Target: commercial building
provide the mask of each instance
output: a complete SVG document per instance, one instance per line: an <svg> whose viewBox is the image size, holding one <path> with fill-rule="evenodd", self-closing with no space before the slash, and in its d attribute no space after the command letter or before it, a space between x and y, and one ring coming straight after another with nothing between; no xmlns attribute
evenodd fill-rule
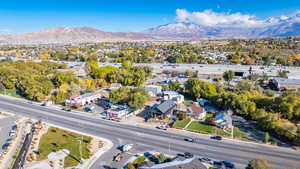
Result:
<svg viewBox="0 0 300 169"><path fill-rule="evenodd" d="M86 93L82 95L74 95L65 101L65 105L67 106L74 107L79 107L92 103L101 98L101 94L96 92L97 93Z"/></svg>

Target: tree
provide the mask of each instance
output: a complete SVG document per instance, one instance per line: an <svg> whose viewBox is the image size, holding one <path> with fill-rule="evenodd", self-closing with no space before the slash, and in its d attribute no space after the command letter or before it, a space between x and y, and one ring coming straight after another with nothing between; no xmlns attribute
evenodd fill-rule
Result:
<svg viewBox="0 0 300 169"><path fill-rule="evenodd" d="M180 87L180 83L177 81L174 82L169 85L169 89L171 90L178 91Z"/></svg>
<svg viewBox="0 0 300 169"><path fill-rule="evenodd" d="M126 60L122 62L122 67L127 68L131 66L131 62L128 60Z"/></svg>
<svg viewBox="0 0 300 169"><path fill-rule="evenodd" d="M267 160L263 158L257 158L259 159L254 159L250 161L249 162L249 163L246 168L247 169L273 169L273 167L269 164Z"/></svg>
<svg viewBox="0 0 300 169"><path fill-rule="evenodd" d="M270 138L270 136L268 132L265 132L264 137L264 142L267 143L269 142Z"/></svg>
<svg viewBox="0 0 300 169"><path fill-rule="evenodd" d="M234 76L234 72L230 70L223 73L223 79L228 82L229 85L232 80L233 80Z"/></svg>
<svg viewBox="0 0 300 169"><path fill-rule="evenodd" d="M127 97L128 99L129 89L126 87L122 87L116 90L112 90L109 95L109 98L110 102L115 103L113 104L118 104L116 103L120 104L124 103L128 100Z"/></svg>
<svg viewBox="0 0 300 169"><path fill-rule="evenodd" d="M148 100L149 97L147 92L142 89L136 89L130 92L128 100L129 100L128 103L129 106L136 110L139 109L143 108L145 104Z"/></svg>
<svg viewBox="0 0 300 169"><path fill-rule="evenodd" d="M279 70L278 72L278 76L282 78L288 78L288 72L284 70Z"/></svg>

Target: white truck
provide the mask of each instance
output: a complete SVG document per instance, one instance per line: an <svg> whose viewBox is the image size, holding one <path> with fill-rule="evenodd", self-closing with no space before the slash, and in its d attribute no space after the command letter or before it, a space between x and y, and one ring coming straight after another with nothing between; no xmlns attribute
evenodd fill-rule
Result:
<svg viewBox="0 0 300 169"><path fill-rule="evenodd" d="M126 144L124 145L123 145L121 150L124 152L128 152L131 148L132 150L133 144Z"/></svg>

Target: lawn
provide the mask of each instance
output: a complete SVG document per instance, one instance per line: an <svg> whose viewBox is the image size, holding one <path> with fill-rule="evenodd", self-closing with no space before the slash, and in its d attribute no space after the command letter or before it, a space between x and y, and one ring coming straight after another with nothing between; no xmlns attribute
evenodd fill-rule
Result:
<svg viewBox="0 0 300 169"><path fill-rule="evenodd" d="M20 94L19 92L18 94L18 91L14 89L5 89L7 90L0 91L0 94L7 95L19 98L23 98L22 97Z"/></svg>
<svg viewBox="0 0 300 169"><path fill-rule="evenodd" d="M180 129L183 128L189 123L191 119L183 119L185 120L176 121L175 125L172 127Z"/></svg>
<svg viewBox="0 0 300 169"><path fill-rule="evenodd" d="M78 165L80 160L80 152L79 148L80 146L80 142L79 140L81 139L82 135L78 134L68 131L52 127L50 127L47 133L43 135L40 141L39 146L40 155L38 156L38 160L42 160L46 159L49 154L53 151L64 149L70 150L70 155L65 158L64 167L64 168ZM83 136L82 151L82 155L84 159L88 159L91 155L88 148L92 138L87 136Z"/></svg>
<svg viewBox="0 0 300 169"><path fill-rule="evenodd" d="M230 136L230 131L228 131L228 133L225 132L221 129L215 126L210 125L205 122L199 121L194 121L187 127L187 131L188 130L195 132L207 134L214 134L224 136ZM247 138L248 135L249 134L245 132L240 130L239 128L235 127L234 128L234 137L241 138Z"/></svg>
<svg viewBox="0 0 300 169"><path fill-rule="evenodd" d="M216 127L210 125L205 122L194 121L186 128L189 130L196 132L208 134L206 133L212 133L214 132L214 128Z"/></svg>

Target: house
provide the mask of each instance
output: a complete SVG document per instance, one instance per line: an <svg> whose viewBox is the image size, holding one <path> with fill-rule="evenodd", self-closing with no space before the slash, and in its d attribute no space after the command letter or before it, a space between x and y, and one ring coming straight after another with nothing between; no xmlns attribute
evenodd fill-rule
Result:
<svg viewBox="0 0 300 169"><path fill-rule="evenodd" d="M70 98L65 101L65 105L68 106L73 107L77 107L84 106L84 105L92 103L101 98L101 94L97 92L95 93L86 93L82 95L74 95L70 97Z"/></svg>
<svg viewBox="0 0 300 169"><path fill-rule="evenodd" d="M172 115L175 108L176 108L176 104L175 102L171 100L167 100L160 104L156 104L151 107L147 114L148 114L147 116L149 117L161 119L164 119L171 116Z"/></svg>
<svg viewBox="0 0 300 169"><path fill-rule="evenodd" d="M300 91L300 79L294 79L278 78L274 78L269 81L269 87L274 90L285 90L289 89L290 90Z"/></svg>
<svg viewBox="0 0 300 169"><path fill-rule="evenodd" d="M176 105L176 109L175 109L173 114L174 114L173 120L174 119L182 120L188 118L188 110L186 105L182 103L183 104L178 104Z"/></svg>
<svg viewBox="0 0 300 169"><path fill-rule="evenodd" d="M219 112L215 115L214 120L214 124L216 124L216 126L221 127L231 127L232 125L232 111L230 110L226 112Z"/></svg>
<svg viewBox="0 0 300 169"><path fill-rule="evenodd" d="M123 86L119 83L111 83L108 88L111 90L113 90L121 88Z"/></svg>
<svg viewBox="0 0 300 169"><path fill-rule="evenodd" d="M175 91L164 91L163 94L163 99L164 101L171 100L175 102L176 104L180 104L184 102L184 96Z"/></svg>
<svg viewBox="0 0 300 169"><path fill-rule="evenodd" d="M194 102L192 105L187 108L188 112L192 118L197 119L204 119L206 115L206 113L205 109L201 106L200 106L198 102Z"/></svg>
<svg viewBox="0 0 300 169"><path fill-rule="evenodd" d="M156 96L161 94L162 92L162 87L161 86L153 85L149 85L145 87L144 90L149 93L150 96Z"/></svg>

